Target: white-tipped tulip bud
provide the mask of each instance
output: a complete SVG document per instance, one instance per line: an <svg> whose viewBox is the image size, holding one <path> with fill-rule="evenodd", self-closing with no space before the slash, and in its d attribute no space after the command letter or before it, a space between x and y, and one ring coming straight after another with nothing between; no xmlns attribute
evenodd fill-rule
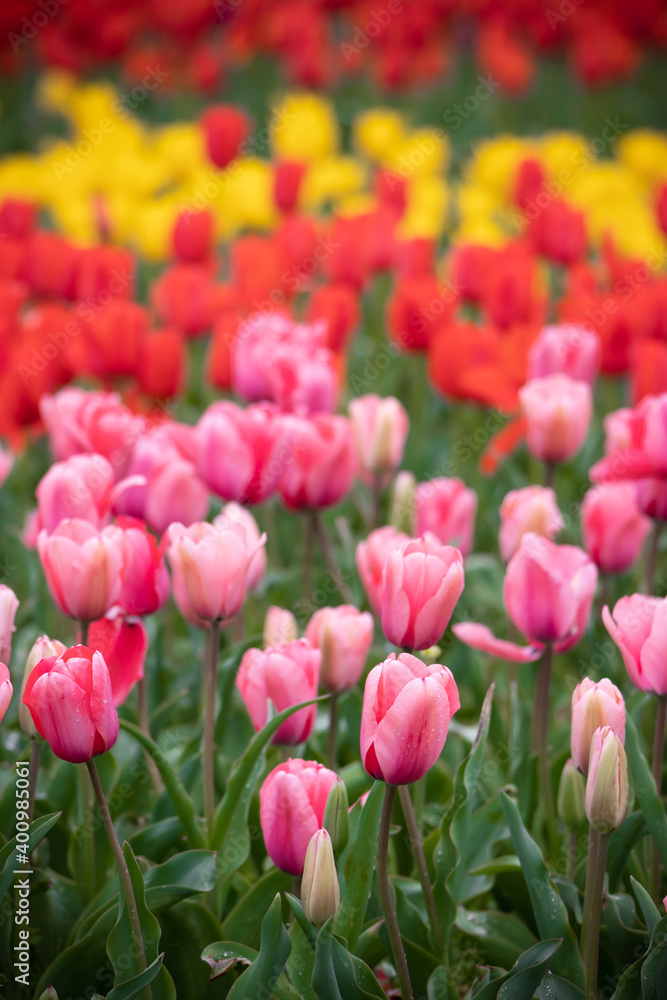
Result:
<svg viewBox="0 0 667 1000"><path fill-rule="evenodd" d="M591 825L601 834L609 834L621 825L627 813L629 792L627 760L623 744L611 727L606 726L596 730L592 738L585 798L585 811Z"/></svg>
<svg viewBox="0 0 667 1000"><path fill-rule="evenodd" d="M340 891L331 838L326 829L320 829L312 837L307 848L302 879L301 898L305 916L317 927L322 926L325 922L336 914L340 904Z"/></svg>
<svg viewBox="0 0 667 1000"><path fill-rule="evenodd" d="M57 640L52 640L45 636L41 636L34 643L27 657L22 684L19 706L19 722L24 734L34 741L42 739L35 726L29 709L23 702L23 696L28 678L35 666L43 659L54 656L60 656L65 652L67 647Z"/></svg>
<svg viewBox="0 0 667 1000"><path fill-rule="evenodd" d="M410 536L414 536L415 528L415 498L416 480L414 474L409 471L400 471L396 477L392 491L389 515L389 523L399 531L403 531Z"/></svg>

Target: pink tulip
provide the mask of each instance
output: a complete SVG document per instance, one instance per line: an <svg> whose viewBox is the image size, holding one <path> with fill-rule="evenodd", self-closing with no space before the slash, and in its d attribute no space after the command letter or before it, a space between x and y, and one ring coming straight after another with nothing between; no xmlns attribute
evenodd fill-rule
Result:
<svg viewBox="0 0 667 1000"><path fill-rule="evenodd" d="M250 402L265 400L276 402L284 411L308 413L331 413L335 408L339 392L338 379L334 366L334 356L326 346L327 325L320 321L310 324L296 323L288 317L279 314L267 315L261 313L250 317L239 329L234 342L232 358L232 382L235 393Z"/></svg>
<svg viewBox="0 0 667 1000"><path fill-rule="evenodd" d="M7 667L4 663L0 662L0 723L5 715L13 694L13 687L11 683L9 671Z"/></svg>
<svg viewBox="0 0 667 1000"><path fill-rule="evenodd" d="M592 394L590 386L586 382L575 381L562 373L529 380L519 391L520 406L526 423L527 445L532 454L548 464L566 462L580 450L587 436L592 413Z"/></svg>
<svg viewBox="0 0 667 1000"><path fill-rule="evenodd" d="M2 486L14 467L14 455L0 444L0 487Z"/></svg>
<svg viewBox="0 0 667 1000"><path fill-rule="evenodd" d="M219 530L231 529L237 533L244 541L248 550L253 550L254 554L250 561L246 581L247 590L253 591L257 589L266 574L267 566L267 556L261 533L253 515L238 503L230 502L223 507L221 512L213 520L213 525Z"/></svg>
<svg viewBox="0 0 667 1000"><path fill-rule="evenodd" d="M346 690L354 686L359 680L363 672L373 637L373 619L370 613L359 611L356 607L349 605L322 608L315 612L306 628L306 637L312 645L321 651L320 682L326 690L334 692Z"/></svg>
<svg viewBox="0 0 667 1000"><path fill-rule="evenodd" d="M34 725L30 711L23 700L26 685L30 675L39 662L48 657L62 656L66 651L67 647L57 640L51 640L46 636L41 636L34 643L28 655L23 675L18 713L21 729L30 739L35 740L39 735Z"/></svg>
<svg viewBox="0 0 667 1000"><path fill-rule="evenodd" d="M298 639L290 643L262 650L255 648L248 649L242 659L237 678L237 686L246 705L254 727L257 732L265 726L268 718L268 701L272 702L277 713L289 707L317 697L321 651L312 647L308 639ZM279 727L272 740L273 744L296 744L304 742L311 734L316 714L316 706L312 705L294 713Z"/></svg>
<svg viewBox="0 0 667 1000"><path fill-rule="evenodd" d="M344 416L321 414L313 417L288 416L284 418L286 456L280 484L280 492L285 505L292 509L323 508L336 504L348 493L357 471L357 462L352 431L349 421Z"/></svg>
<svg viewBox="0 0 667 1000"><path fill-rule="evenodd" d="M590 469L591 478L595 483L610 482L625 479L635 480L650 477L667 478L667 392L659 396L645 396L633 411L622 410L608 416L605 421L607 441L605 451L607 456Z"/></svg>
<svg viewBox="0 0 667 1000"><path fill-rule="evenodd" d="M131 476L140 475L145 478L145 485L140 485L127 489L117 500L114 507L116 513L125 514L145 521L150 528L158 533L164 532L173 521L189 525L206 517L209 506L208 489L198 476L193 461L187 456L186 445L177 448L174 433L158 427L141 438L134 450L128 472Z"/></svg>
<svg viewBox="0 0 667 1000"><path fill-rule="evenodd" d="M397 549L389 555L383 574L381 616L383 632L388 640L398 646L406 646L412 649L426 649L438 641L444 633L464 586L463 560L459 550L451 546L443 546L435 536L428 534L422 538L410 541L402 548Z"/></svg>
<svg viewBox="0 0 667 1000"><path fill-rule="evenodd" d="M12 635L15 630L14 619L19 606L19 601L12 589L4 584L0 584L0 662L9 663L11 657L12 641Z"/></svg>
<svg viewBox="0 0 667 1000"><path fill-rule="evenodd" d="M197 425L198 455L197 465L199 474L210 489L223 499L252 504L261 503L277 490L282 469L281 454L282 423L279 413L271 404L255 404L244 409L230 401L214 402L203 415Z"/></svg>
<svg viewBox="0 0 667 1000"><path fill-rule="evenodd" d="M397 657L392 653L386 660L372 669L366 681L363 700L360 740L362 762L368 775L393 785L407 784L418 780L425 775L438 758L444 746L451 717L460 707L458 690L452 674L447 667L436 664L428 666L410 654L402 653Z"/></svg>
<svg viewBox="0 0 667 1000"><path fill-rule="evenodd" d="M165 603L169 594L169 577L162 552L154 536L149 533L142 521L128 517L118 517L117 526L123 531L124 549L124 559L122 587L118 602L127 615L145 615L154 613Z"/></svg>
<svg viewBox="0 0 667 1000"><path fill-rule="evenodd" d="M171 524L166 536L167 554L171 567L175 600L183 616L193 624L203 628L209 622L226 623L240 611L245 595L248 569L258 547L265 543L265 535L260 540L259 546L248 548L244 537L233 528L219 529L206 522L199 522L187 527L179 523Z"/></svg>
<svg viewBox="0 0 667 1000"><path fill-rule="evenodd" d="M597 335L581 326L569 325L551 325L543 327L529 352L528 361L528 379L540 378L554 374L562 373L573 379L593 384L598 371L600 362L600 342Z"/></svg>
<svg viewBox="0 0 667 1000"><path fill-rule="evenodd" d="M368 477L377 476L386 484L402 462L405 444L409 428L409 419L404 407L395 397L382 398L374 393L350 400L348 412L354 435L356 451L361 469Z"/></svg>
<svg viewBox="0 0 667 1000"><path fill-rule="evenodd" d="M297 759L289 759L273 769L265 779L260 790L260 822L268 854L275 865L284 871L297 876L302 875L308 844L312 837L322 826L327 799L337 775L319 763Z"/></svg>
<svg viewBox="0 0 667 1000"><path fill-rule="evenodd" d="M558 544L529 532L524 535L517 550L508 563L504 583L504 602L510 618L516 627L526 635L530 643L528 647L497 639L487 628L477 623L466 622L453 625L453 631L462 642L503 659L518 662L528 662L538 659L546 643L553 643L556 653L572 648L580 639L587 625L597 582L597 569L586 553L578 547Z"/></svg>
<svg viewBox="0 0 667 1000"><path fill-rule="evenodd" d="M23 701L30 710L35 727L57 756L72 763L81 763L107 751L116 743L119 730L118 716L114 706L110 676L102 654L79 644L69 649L60 656L54 656L41 660L32 671L26 683Z"/></svg>
<svg viewBox="0 0 667 1000"><path fill-rule="evenodd" d="M406 534L397 530L392 526L385 526L371 532L366 539L357 545L355 558L358 571L370 605L375 615L380 616L382 605L382 585L384 569L390 554L395 550L402 547L410 541L410 537Z"/></svg>
<svg viewBox="0 0 667 1000"><path fill-rule="evenodd" d="M629 569L639 557L644 541L651 528L650 519L641 513L637 501L636 490L631 482L617 482L598 486L586 492L581 509L582 533L584 547L600 570L609 573L622 573Z"/></svg>
<svg viewBox="0 0 667 1000"><path fill-rule="evenodd" d="M42 478L36 489L39 525L50 533L66 518L76 518L87 521L99 529L108 523L114 479L113 468L106 458L97 454L80 454L53 465Z"/></svg>
<svg viewBox="0 0 667 1000"><path fill-rule="evenodd" d="M144 665L148 644L148 638L145 627L139 619L128 620L119 609L115 609L103 618L90 624L88 635L88 645L103 655L110 675L114 706L123 704L136 682L144 677Z"/></svg>
<svg viewBox="0 0 667 1000"><path fill-rule="evenodd" d="M500 508L500 521L499 546L502 559L507 563L517 549L524 534L530 532L550 540L564 527L564 521L557 504L554 489L533 485L511 491L505 497Z"/></svg>
<svg viewBox="0 0 667 1000"><path fill-rule="evenodd" d="M660 695L667 695L667 599L637 594L621 597L614 607L612 615L606 605L603 609L602 618L609 633L620 651L630 679L637 688Z"/></svg>
<svg viewBox="0 0 667 1000"><path fill-rule="evenodd" d="M461 479L455 478L438 477L426 482L419 483L416 487L414 496L416 520L416 534L422 536L429 531L433 534L444 544L457 546L465 559L472 548L478 502L474 491L467 488Z"/></svg>
<svg viewBox="0 0 667 1000"><path fill-rule="evenodd" d="M295 616L290 610L271 605L268 609L265 618L263 633L264 648L281 645L298 639L298 628Z"/></svg>
<svg viewBox="0 0 667 1000"><path fill-rule="evenodd" d="M38 536L38 550L51 595L60 609L72 618L88 622L102 618L119 597L121 592L124 542L121 530L111 525L99 531L87 521L76 519L64 519L50 535L43 529Z"/></svg>
<svg viewBox="0 0 667 1000"><path fill-rule="evenodd" d="M584 774L588 773L591 745L594 733L599 727L610 726L624 744L625 734L625 706L623 696L619 690L607 677L596 683L589 678L585 678L574 690L572 697L571 754L578 769Z"/></svg>

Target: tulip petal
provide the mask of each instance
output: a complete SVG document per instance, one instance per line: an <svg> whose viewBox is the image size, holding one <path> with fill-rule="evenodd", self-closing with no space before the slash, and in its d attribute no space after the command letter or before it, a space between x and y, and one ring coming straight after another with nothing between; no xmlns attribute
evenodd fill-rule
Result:
<svg viewBox="0 0 667 1000"><path fill-rule="evenodd" d="M87 705L81 705L85 696L79 685L68 675L52 669L50 672L38 677L32 688L31 699L39 708L40 731L51 747L55 754L72 763L81 763L91 759L95 742L96 730ZM36 726L38 720L33 716Z"/></svg>
<svg viewBox="0 0 667 1000"><path fill-rule="evenodd" d="M416 781L426 773L441 753L447 734L450 716L448 697L443 687L435 678L428 677L411 680L398 696L386 715L378 724L374 742L375 754L385 781L397 785Z"/></svg>
<svg viewBox="0 0 667 1000"><path fill-rule="evenodd" d="M458 639L470 647L486 652L498 658L512 662L523 663L534 662L542 656L543 649L535 646L521 646L515 643L497 638L488 627L476 622L461 622L452 626L452 630Z"/></svg>
<svg viewBox="0 0 667 1000"><path fill-rule="evenodd" d="M650 634L641 651L641 671L642 687L661 695L667 694L667 601L661 601L656 609L651 626Z"/></svg>

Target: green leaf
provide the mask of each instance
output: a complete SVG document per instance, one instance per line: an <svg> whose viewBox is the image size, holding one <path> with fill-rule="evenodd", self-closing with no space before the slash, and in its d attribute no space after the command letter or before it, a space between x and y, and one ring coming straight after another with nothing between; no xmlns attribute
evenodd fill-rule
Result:
<svg viewBox="0 0 667 1000"><path fill-rule="evenodd" d="M208 945L201 953L201 959L213 969L210 978L211 982L223 975L238 964L249 966L254 962L258 954L257 950L239 943L230 941L219 941Z"/></svg>
<svg viewBox="0 0 667 1000"><path fill-rule="evenodd" d="M291 876L276 868L272 868L256 882L250 888L235 905L222 924L222 929L225 939L241 942L259 949L261 919L277 893L290 888L293 880Z"/></svg>
<svg viewBox="0 0 667 1000"><path fill-rule="evenodd" d="M651 949L644 962L641 973L641 979L643 995L643 1000L665 1000L665 987L667 983L667 916L660 921L654 930ZM657 927L663 925L660 935L657 931Z"/></svg>
<svg viewBox="0 0 667 1000"><path fill-rule="evenodd" d="M536 996L541 1000L585 1000L584 992L573 984L566 980L549 972L544 978L537 991Z"/></svg>
<svg viewBox="0 0 667 1000"><path fill-rule="evenodd" d="M659 910L648 892L635 878L631 876L631 881L634 892L640 907L650 935L652 935L655 927L661 918Z"/></svg>
<svg viewBox="0 0 667 1000"><path fill-rule="evenodd" d="M371 997L377 1000L387 1000L387 995L380 985L372 971L365 962L350 953L341 941L334 936L331 942L333 965L338 986L342 997L346 1000L366 1000Z"/></svg>
<svg viewBox="0 0 667 1000"><path fill-rule="evenodd" d="M142 992L144 988L152 983L158 974L162 966L163 954L160 954L145 970L136 976L111 990L106 999L107 1000L131 1000Z"/></svg>
<svg viewBox="0 0 667 1000"><path fill-rule="evenodd" d="M118 920L107 940L107 952L113 964L115 975L114 988L126 983L143 973L141 956L133 935L125 898L121 893ZM129 872L138 914L147 967L152 965L158 957L158 947L161 931L159 923L146 904L143 875L129 844L125 842L123 852ZM160 966L154 978L153 1000L175 1000L175 991L169 974L164 966Z"/></svg>
<svg viewBox="0 0 667 1000"><path fill-rule="evenodd" d="M637 731L632 719L628 713L626 720L625 750L636 794L649 831L660 854L663 866L667 869L667 818L647 761L640 749Z"/></svg>
<svg viewBox="0 0 667 1000"><path fill-rule="evenodd" d="M215 883L215 853L203 850L183 851L162 864L149 867L143 875L147 906L153 914L195 894L211 891ZM108 934L113 924L114 912L118 905L119 895L117 890L111 895L108 890L101 901L99 895L82 915L75 927L74 940L80 940L89 934L98 932Z"/></svg>
<svg viewBox="0 0 667 1000"><path fill-rule="evenodd" d="M1 902L15 877L14 870L19 870L24 863L23 856L27 859L32 851L37 845L49 832L61 816L61 812L56 812L35 820L29 827L27 843L19 845L15 837L0 850L0 900ZM16 848L20 846L22 850L20 856ZM26 849L24 856L23 850L24 845Z"/></svg>
<svg viewBox="0 0 667 1000"><path fill-rule="evenodd" d="M503 855L489 860L469 870L468 874L473 876L478 875L489 875L504 874L521 870L521 866L518 858L514 855Z"/></svg>
<svg viewBox="0 0 667 1000"><path fill-rule="evenodd" d="M255 1000L262 995L270 996L280 977L291 949L291 943L282 921L282 908L280 895L277 893L262 922L260 951L252 964L235 983L228 995L228 1000Z"/></svg>
<svg viewBox="0 0 667 1000"><path fill-rule="evenodd" d="M206 848L206 843L197 816L194 805L178 775L159 746L137 726L126 720L120 719L120 726L142 745L154 761L158 769L174 808L181 822L191 848Z"/></svg>
<svg viewBox="0 0 667 1000"><path fill-rule="evenodd" d="M364 921L376 863L379 826L385 787L383 782L376 780L361 810L356 832L348 848L348 852L341 881L341 906L334 920L334 932L346 940L351 951L355 949Z"/></svg>
<svg viewBox="0 0 667 1000"><path fill-rule="evenodd" d="M315 950L312 985L316 992L319 1000L348 1000L347 996L343 998L339 988L334 965L332 944L333 940L333 922L330 918L323 926L318 935Z"/></svg>
<svg viewBox="0 0 667 1000"><path fill-rule="evenodd" d="M433 973L428 981L427 990L427 996L428 1000L458 1000L458 991L445 966L439 966Z"/></svg>
<svg viewBox="0 0 667 1000"><path fill-rule="evenodd" d="M566 908L552 881L538 846L525 829L517 806L505 793L501 793L502 803L513 843L522 867L540 936L544 939L553 939L557 936L563 940L553 967L555 973L583 988L585 978L583 965L575 936L569 924Z"/></svg>
<svg viewBox="0 0 667 1000"><path fill-rule="evenodd" d="M283 896L292 910L308 941L314 951L316 947L318 932L314 926L305 915L301 902L296 896L291 893L286 892Z"/></svg>
<svg viewBox="0 0 667 1000"><path fill-rule="evenodd" d="M329 696L323 696L290 707L278 714L261 730L255 735L243 756L237 761L228 781L226 789L216 811L210 841L210 847L218 851L224 840L244 791L263 751L281 724L295 712L318 702L328 700Z"/></svg>
<svg viewBox="0 0 667 1000"><path fill-rule="evenodd" d="M519 958L509 973L487 983L473 993L474 1000L521 1000L532 1000L538 987L549 970L552 958L561 946L561 940L544 940L533 946Z"/></svg>
<svg viewBox="0 0 667 1000"><path fill-rule="evenodd" d="M620 887L627 862L630 854L637 842L647 829L643 813L639 810L626 817L625 821L610 836L606 868L611 892L617 892Z"/></svg>
<svg viewBox="0 0 667 1000"><path fill-rule="evenodd" d="M298 994L306 1000L317 1000L317 996L311 984L314 964L314 949L297 919L291 925L288 932L292 947L286 965L287 972Z"/></svg>
<svg viewBox="0 0 667 1000"><path fill-rule="evenodd" d="M510 969L521 955L536 943L536 937L515 914L492 910L467 910L461 906L457 908L456 927L475 940L484 963Z"/></svg>

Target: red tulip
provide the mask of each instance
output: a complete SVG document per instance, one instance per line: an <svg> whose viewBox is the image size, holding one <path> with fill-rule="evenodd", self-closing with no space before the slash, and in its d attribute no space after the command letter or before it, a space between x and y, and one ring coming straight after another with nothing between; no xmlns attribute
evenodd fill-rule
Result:
<svg viewBox="0 0 667 1000"><path fill-rule="evenodd" d="M90 624L88 635L88 642L90 647L102 654L109 672L114 706L124 703L135 683L144 677L144 663L148 645L148 637L143 623L137 619L130 621L121 613L113 611L103 618Z"/></svg>
<svg viewBox="0 0 667 1000"><path fill-rule="evenodd" d="M124 557L122 587L118 602L127 615L144 615L154 613L166 602L169 592L169 578L163 555L154 536L147 531L143 521L128 517L118 517L117 526L123 531Z"/></svg>
<svg viewBox="0 0 667 1000"><path fill-rule="evenodd" d="M251 131L251 124L250 120L244 111L231 105L209 106L201 118L201 124L204 131L209 157L216 166L223 169L234 159L241 154L244 141Z"/></svg>

